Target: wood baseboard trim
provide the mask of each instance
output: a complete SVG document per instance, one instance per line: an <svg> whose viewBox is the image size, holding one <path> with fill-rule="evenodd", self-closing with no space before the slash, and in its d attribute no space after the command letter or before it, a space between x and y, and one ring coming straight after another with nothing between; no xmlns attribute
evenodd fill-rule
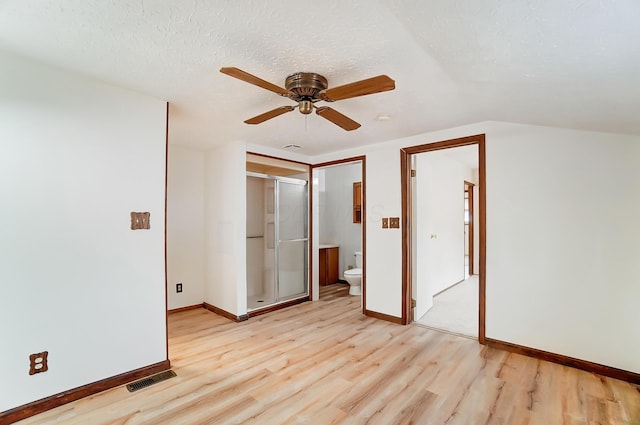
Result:
<svg viewBox="0 0 640 425"><path fill-rule="evenodd" d="M199 304L172 309L168 310L168 314L171 314L185 311L203 308L203 303Z"/></svg>
<svg viewBox="0 0 640 425"><path fill-rule="evenodd" d="M227 311L205 302L200 306L212 312L224 317L228 319L236 322L240 322L248 320L249 316L245 314L245 315L238 316Z"/></svg>
<svg viewBox="0 0 640 425"><path fill-rule="evenodd" d="M366 316L370 317L387 321L398 324L403 324L403 319L400 317L398 317L381 313L372 311L370 310L365 310L364 313Z"/></svg>
<svg viewBox="0 0 640 425"><path fill-rule="evenodd" d="M254 317L271 312L284 308L299 304L310 300L310 296L306 296L301 298L295 299L280 303L265 307L257 310L253 310L248 313L247 318Z"/></svg>
<svg viewBox="0 0 640 425"><path fill-rule="evenodd" d="M484 343L488 346L538 359L560 364L604 376L621 380L635 384L640 386L640 374L608 366L584 360L545 351L502 341L486 338Z"/></svg>
<svg viewBox="0 0 640 425"><path fill-rule="evenodd" d="M155 364L154 364L108 378L70 390L8 410L0 413L0 423L8 425L57 407L100 392L123 385L130 382L170 369L171 365L169 359Z"/></svg>

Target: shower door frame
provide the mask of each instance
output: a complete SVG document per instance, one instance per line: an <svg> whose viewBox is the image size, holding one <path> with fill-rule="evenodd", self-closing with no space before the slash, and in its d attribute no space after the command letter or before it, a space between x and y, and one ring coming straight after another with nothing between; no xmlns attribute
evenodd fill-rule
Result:
<svg viewBox="0 0 640 425"><path fill-rule="evenodd" d="M311 241L310 236L309 213L310 209L309 200L309 181L306 180L246 171L246 177L251 177L274 181L274 248L275 252L274 257L274 299L273 303L263 306L255 308L247 308L248 316L251 317L302 302L310 300L310 251ZM304 218L304 233L306 237L286 241L288 242L306 242L306 248L304 251L304 285L305 291L299 294L290 295L283 300L280 295L280 212L280 182L305 186L303 220Z"/></svg>

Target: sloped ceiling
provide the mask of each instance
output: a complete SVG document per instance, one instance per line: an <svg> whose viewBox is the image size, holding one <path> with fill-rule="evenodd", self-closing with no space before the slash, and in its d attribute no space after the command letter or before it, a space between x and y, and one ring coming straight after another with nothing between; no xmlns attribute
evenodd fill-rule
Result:
<svg viewBox="0 0 640 425"><path fill-rule="evenodd" d="M216 0L191 1L145 0L0 0L0 49L165 99L170 102L170 143L204 149L235 140L277 148L289 144L302 145L301 154L314 155L486 120L506 121L640 135L640 3L635 0L414 0L352 0L298 1ZM283 87L285 76L297 71L312 71L326 76L331 87L385 73L396 81L396 90L332 103L334 108L362 124L361 128L349 133L316 115L302 116L297 110L257 125L244 125L243 120L280 106L294 104L287 99L217 72L222 66L234 66ZM376 119L381 113L392 118L386 121Z"/></svg>

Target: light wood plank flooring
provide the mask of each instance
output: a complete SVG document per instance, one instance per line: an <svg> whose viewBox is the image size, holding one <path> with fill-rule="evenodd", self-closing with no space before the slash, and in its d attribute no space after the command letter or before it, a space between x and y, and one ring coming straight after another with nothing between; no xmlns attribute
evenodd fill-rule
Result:
<svg viewBox="0 0 640 425"><path fill-rule="evenodd" d="M326 288L320 301L301 304L237 324L201 308L169 315L170 355L176 377L133 393L121 387L58 408L26 420L20 424L119 424L377 424L518 424L640 424L640 390L635 385L481 346L476 341L416 326L402 326L366 317L360 313L360 298L347 295L348 285Z"/></svg>

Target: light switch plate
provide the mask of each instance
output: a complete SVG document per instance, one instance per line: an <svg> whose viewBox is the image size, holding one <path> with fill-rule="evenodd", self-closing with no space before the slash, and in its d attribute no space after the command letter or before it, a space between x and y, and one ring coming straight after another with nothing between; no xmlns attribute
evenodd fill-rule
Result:
<svg viewBox="0 0 640 425"><path fill-rule="evenodd" d="M384 217L386 218L382 218L382 228L385 229L389 227L389 222L388 218Z"/></svg>
<svg viewBox="0 0 640 425"><path fill-rule="evenodd" d="M150 212L131 212L131 230L150 229Z"/></svg>
<svg viewBox="0 0 640 425"><path fill-rule="evenodd" d="M392 217L388 220L390 220L390 228L398 228L400 227L399 222L399 217Z"/></svg>

